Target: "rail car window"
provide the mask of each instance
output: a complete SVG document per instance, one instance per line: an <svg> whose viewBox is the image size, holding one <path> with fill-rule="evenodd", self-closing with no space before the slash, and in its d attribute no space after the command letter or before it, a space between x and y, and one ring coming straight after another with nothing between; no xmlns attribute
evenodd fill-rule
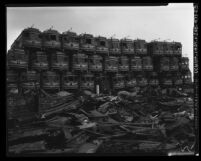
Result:
<svg viewBox="0 0 201 161"><path fill-rule="evenodd" d="M50 39L56 41L56 35L50 35Z"/></svg>
<svg viewBox="0 0 201 161"><path fill-rule="evenodd" d="M92 40L90 39L86 39L86 43L88 44L92 44Z"/></svg>
<svg viewBox="0 0 201 161"><path fill-rule="evenodd" d="M26 32L25 34L24 32L24 37L27 38L31 37L30 36L30 33Z"/></svg>
<svg viewBox="0 0 201 161"><path fill-rule="evenodd" d="M128 48L128 44L126 43L122 43L122 45L124 48Z"/></svg>
<svg viewBox="0 0 201 161"><path fill-rule="evenodd" d="M100 41L100 46L106 47L104 46L106 46L106 42L104 41Z"/></svg>

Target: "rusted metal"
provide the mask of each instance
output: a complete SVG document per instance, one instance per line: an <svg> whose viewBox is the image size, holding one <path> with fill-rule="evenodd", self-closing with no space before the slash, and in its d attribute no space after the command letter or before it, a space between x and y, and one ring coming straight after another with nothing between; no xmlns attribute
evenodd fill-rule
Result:
<svg viewBox="0 0 201 161"><path fill-rule="evenodd" d="M72 65L73 70L78 71L84 71L88 70L88 56L86 54L80 53L76 53L78 54L73 54L73 67Z"/></svg>
<svg viewBox="0 0 201 161"><path fill-rule="evenodd" d="M107 54L109 51L108 46L108 42L106 37L102 37L100 36L95 38L96 48L96 53L101 53L99 54L103 53L101 54Z"/></svg>
<svg viewBox="0 0 201 161"><path fill-rule="evenodd" d="M134 48L135 54L144 55L148 54L147 53L147 44L145 40L137 39L138 40L134 40Z"/></svg>
<svg viewBox="0 0 201 161"><path fill-rule="evenodd" d="M95 50L95 40L93 36L94 35L88 34L83 34L79 36L80 40L80 49L87 52L94 52Z"/></svg>
<svg viewBox="0 0 201 161"><path fill-rule="evenodd" d="M68 32L63 32L61 35L61 40L63 49L68 50L74 51L78 51L79 49L79 36L74 32L66 31Z"/></svg>
<svg viewBox="0 0 201 161"><path fill-rule="evenodd" d="M132 40L130 39L128 39L124 38L126 39L121 39L120 42L121 51L124 56L124 54L133 55L134 53L134 45Z"/></svg>
<svg viewBox="0 0 201 161"><path fill-rule="evenodd" d="M18 49L14 48L16 49L9 50L8 55L8 67L16 69L27 69L28 67L28 56L25 52L24 49Z"/></svg>
<svg viewBox="0 0 201 161"><path fill-rule="evenodd" d="M68 56L63 53L64 52L60 52L56 51L58 52L52 53L51 58L51 67L53 70L57 70L61 71L68 70L69 68L69 63Z"/></svg>
<svg viewBox="0 0 201 161"><path fill-rule="evenodd" d="M112 56L107 56L106 55L105 60L104 64L105 62L104 66L105 64L105 69L103 69L107 72L117 72L118 70L118 57Z"/></svg>
<svg viewBox="0 0 201 161"><path fill-rule="evenodd" d="M140 57L132 57L131 60L131 71L142 71L142 61Z"/></svg>
<svg viewBox="0 0 201 161"><path fill-rule="evenodd" d="M48 62L47 55L46 53L41 51L38 51L35 53L34 54L31 61L32 65L32 68L36 70L47 70L49 67Z"/></svg>
<svg viewBox="0 0 201 161"><path fill-rule="evenodd" d="M89 57L89 71L95 72L99 72L103 70L103 58L101 56L97 55L92 55L90 56Z"/></svg>
<svg viewBox="0 0 201 161"><path fill-rule="evenodd" d="M78 76L70 72L67 72L62 75L63 77L63 89L68 90L73 89L76 90L74 89L78 89L79 86L78 81Z"/></svg>
<svg viewBox="0 0 201 161"><path fill-rule="evenodd" d="M110 39L108 39L109 49L109 54L114 55L120 55L121 51L120 46L120 41L118 39L112 38Z"/></svg>
<svg viewBox="0 0 201 161"><path fill-rule="evenodd" d="M42 46L47 49L60 49L61 47L60 37L60 33L58 31L51 29L47 29L49 30L45 30L42 34L42 39L43 43Z"/></svg>

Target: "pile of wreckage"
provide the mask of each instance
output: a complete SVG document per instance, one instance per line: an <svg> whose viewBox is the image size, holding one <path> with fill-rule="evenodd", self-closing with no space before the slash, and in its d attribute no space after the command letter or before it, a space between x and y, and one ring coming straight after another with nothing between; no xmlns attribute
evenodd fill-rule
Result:
<svg viewBox="0 0 201 161"><path fill-rule="evenodd" d="M63 91L53 95L48 94L43 91L43 95L39 96L39 112L31 106L32 103L29 93L21 98L16 97L16 101L9 100L8 109L12 118L9 118L7 126L8 128L8 138L7 142L9 154L45 154L59 154L82 153L91 153L102 154L107 153L114 154L132 153L132 155L157 153L164 155L171 152L186 152L194 155L196 143L194 130L194 116L193 99L187 95L182 95L179 97L171 97L166 95L154 96L146 96L133 92L122 91L118 92L117 96L105 95L98 95L88 91L84 91L78 94L73 94ZM22 109L33 108L28 112ZM15 98L13 95L7 98ZM16 104L17 101L21 103Z"/></svg>

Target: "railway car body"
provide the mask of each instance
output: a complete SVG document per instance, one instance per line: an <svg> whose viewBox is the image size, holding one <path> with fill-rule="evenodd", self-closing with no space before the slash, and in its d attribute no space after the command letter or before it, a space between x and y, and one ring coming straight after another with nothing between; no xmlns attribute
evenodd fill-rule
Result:
<svg viewBox="0 0 201 161"><path fill-rule="evenodd" d="M103 61L102 57L98 55L92 55L90 56L89 57L89 70L93 72L99 72L103 70L103 64L102 66Z"/></svg>
<svg viewBox="0 0 201 161"><path fill-rule="evenodd" d="M134 48L135 54L142 55L146 55L147 53L147 44L145 40L144 40L136 39L138 40L134 40Z"/></svg>
<svg viewBox="0 0 201 161"><path fill-rule="evenodd" d="M179 42L174 42L173 45L173 54L179 56L181 56L182 52L182 44Z"/></svg>
<svg viewBox="0 0 201 161"><path fill-rule="evenodd" d="M74 32L66 31L68 32L63 32L61 36L62 46L64 50L77 51L79 50L79 36Z"/></svg>
<svg viewBox="0 0 201 161"><path fill-rule="evenodd" d="M120 45L120 41L118 39L112 38L110 39L108 39L109 50L109 54L112 55L120 55L121 53Z"/></svg>
<svg viewBox="0 0 201 161"><path fill-rule="evenodd" d="M18 73L15 71L11 70L7 70L7 81L6 79L7 83L14 83L18 82Z"/></svg>
<svg viewBox="0 0 201 161"><path fill-rule="evenodd" d="M137 57L132 57L131 60L131 71L142 71L142 62L141 58L136 56Z"/></svg>
<svg viewBox="0 0 201 161"><path fill-rule="evenodd" d="M152 72L150 77L148 83L150 86L158 86L159 84L158 76L156 72Z"/></svg>
<svg viewBox="0 0 201 161"><path fill-rule="evenodd" d="M123 55L134 55L134 45L132 40L130 39L121 39L120 43L121 51Z"/></svg>
<svg viewBox="0 0 201 161"><path fill-rule="evenodd" d="M162 77L161 81L161 85L164 86L172 86L173 85L172 76L170 74L166 74L166 75Z"/></svg>
<svg viewBox="0 0 201 161"><path fill-rule="evenodd" d="M181 58L180 67L181 71L187 71L189 68L189 61L188 57L183 57Z"/></svg>
<svg viewBox="0 0 201 161"><path fill-rule="evenodd" d="M83 51L90 52L94 52L95 50L95 40L93 36L94 35L88 34L82 34L84 35L80 35L80 49Z"/></svg>
<svg viewBox="0 0 201 161"><path fill-rule="evenodd" d="M163 55L164 51L164 48L163 50L164 45L163 44L165 43L157 41L153 41L148 44L148 48L150 55L156 56L159 55Z"/></svg>
<svg viewBox="0 0 201 161"><path fill-rule="evenodd" d="M122 56L120 57L119 58L119 69L117 69L121 72L124 72L129 71L129 60L127 56Z"/></svg>
<svg viewBox="0 0 201 161"><path fill-rule="evenodd" d="M105 71L108 72L117 72L118 70L118 57L112 56L106 56L105 59Z"/></svg>
<svg viewBox="0 0 201 161"><path fill-rule="evenodd" d="M22 88L25 89L35 89L40 87L40 77L39 73L38 73L35 71L26 71L28 72L23 72L21 75L20 81L21 83Z"/></svg>
<svg viewBox="0 0 201 161"><path fill-rule="evenodd" d="M109 52L108 45L108 41L106 37L99 37L101 36L95 38L96 46L96 51L97 55L98 53L103 54L107 54Z"/></svg>
<svg viewBox="0 0 201 161"><path fill-rule="evenodd" d="M77 90L79 87L78 79L77 75L74 74L70 72L66 72L63 76L63 89L66 90Z"/></svg>
<svg viewBox="0 0 201 161"><path fill-rule="evenodd" d="M42 88L46 90L59 90L60 88L60 82L59 75L56 73L52 71L47 71L43 73L42 76Z"/></svg>
<svg viewBox="0 0 201 161"><path fill-rule="evenodd" d="M58 70L60 71L67 70L69 69L68 56L66 56L63 52L59 52L57 51L53 53L52 52L51 59L51 68L54 70Z"/></svg>
<svg viewBox="0 0 201 161"><path fill-rule="evenodd" d="M162 57L160 60L160 72L166 72L170 70L170 62L168 57Z"/></svg>
<svg viewBox="0 0 201 161"><path fill-rule="evenodd" d="M14 50L10 50L8 54L8 66L9 68L20 69L27 69L28 67L28 56L23 49L12 49Z"/></svg>
<svg viewBox="0 0 201 161"><path fill-rule="evenodd" d="M73 68L72 66L73 70L80 71L84 71L88 70L88 56L86 54L80 53L76 53L78 54L73 54Z"/></svg>
<svg viewBox="0 0 201 161"><path fill-rule="evenodd" d="M144 87L148 85L148 81L146 77L143 75L138 75L137 78L137 85L141 87Z"/></svg>
<svg viewBox="0 0 201 161"><path fill-rule="evenodd" d="M32 69L36 70L40 70L38 71L43 70L48 70L48 61L46 53L41 51L37 51L33 56L32 61Z"/></svg>
<svg viewBox="0 0 201 161"><path fill-rule="evenodd" d="M136 86L137 85L137 81L135 77L134 78L132 74L127 74L125 78L125 87L129 89L130 88L132 88Z"/></svg>
<svg viewBox="0 0 201 161"><path fill-rule="evenodd" d="M143 57L142 60L142 66L143 70L148 71L152 71L153 70L153 66L152 59L150 56L145 56L147 57Z"/></svg>
<svg viewBox="0 0 201 161"><path fill-rule="evenodd" d="M163 44L163 48L164 52L163 50L164 53L162 54L167 55L173 55L173 43L171 42L164 42Z"/></svg>
<svg viewBox="0 0 201 161"><path fill-rule="evenodd" d="M88 73L84 75L83 75L81 79L80 89L81 88L82 89L94 90L94 76L92 74Z"/></svg>
<svg viewBox="0 0 201 161"><path fill-rule="evenodd" d="M35 28L31 27L24 29L17 38L12 45L11 48L41 48L42 46L41 31Z"/></svg>
<svg viewBox="0 0 201 161"><path fill-rule="evenodd" d="M184 85L188 85L192 84L192 72L191 74L190 70L187 71L183 73L182 74L183 83Z"/></svg>
<svg viewBox="0 0 201 161"><path fill-rule="evenodd" d="M176 74L173 78L173 84L176 86L181 86L183 84L182 75L180 74Z"/></svg>
<svg viewBox="0 0 201 161"><path fill-rule="evenodd" d="M60 33L58 31L50 29L47 30L42 33L43 45L43 47L47 49L60 49L61 47L60 37Z"/></svg>
<svg viewBox="0 0 201 161"><path fill-rule="evenodd" d="M125 86L124 76L120 74L116 74L113 78L112 84L113 82L113 88L114 90L118 90L126 87Z"/></svg>
<svg viewBox="0 0 201 161"><path fill-rule="evenodd" d="M170 71L178 71L179 69L179 59L177 57L173 57L171 58L170 59Z"/></svg>

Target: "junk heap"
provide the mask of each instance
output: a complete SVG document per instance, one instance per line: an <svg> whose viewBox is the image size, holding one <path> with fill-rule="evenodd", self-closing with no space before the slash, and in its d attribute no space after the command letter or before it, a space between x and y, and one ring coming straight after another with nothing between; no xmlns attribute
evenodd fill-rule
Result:
<svg viewBox="0 0 201 161"><path fill-rule="evenodd" d="M193 85L188 64L188 58L182 57L181 50L181 43L175 42L163 42L153 41L148 43L144 40L118 39L112 38L108 39L104 37L94 37L90 34L83 34L79 35L70 31L60 34L58 31L51 29L42 32L34 28L25 28L12 45L7 55L7 120L8 152L11 154L57 154L80 153L131 153L134 155L155 153L165 155L171 152L187 152L193 155L196 144L194 128Z"/></svg>

